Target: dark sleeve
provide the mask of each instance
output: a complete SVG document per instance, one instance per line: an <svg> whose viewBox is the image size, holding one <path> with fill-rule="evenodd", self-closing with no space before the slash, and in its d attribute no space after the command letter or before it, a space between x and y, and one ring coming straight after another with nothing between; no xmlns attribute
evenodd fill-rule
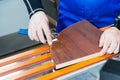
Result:
<svg viewBox="0 0 120 80"><path fill-rule="evenodd" d="M115 19L114 24L111 25L114 26L118 28L120 31L120 13Z"/></svg>
<svg viewBox="0 0 120 80"><path fill-rule="evenodd" d="M30 17L35 13L39 11L43 11L43 7L41 1L42 0L23 0L27 8L28 12L30 16Z"/></svg>

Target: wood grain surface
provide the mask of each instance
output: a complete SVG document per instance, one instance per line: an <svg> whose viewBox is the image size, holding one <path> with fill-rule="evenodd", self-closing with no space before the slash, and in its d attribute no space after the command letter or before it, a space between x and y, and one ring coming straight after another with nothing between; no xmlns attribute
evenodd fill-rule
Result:
<svg viewBox="0 0 120 80"><path fill-rule="evenodd" d="M98 46L99 39L102 32L93 25L87 21L86 20L82 20L84 21L78 22L65 29L59 34L57 38L58 38L58 41L53 42L53 45L51 47L51 56L56 66L56 70L57 69L76 63L87 59L91 59L90 58L98 56L97 52L101 51L100 50L100 48Z"/></svg>

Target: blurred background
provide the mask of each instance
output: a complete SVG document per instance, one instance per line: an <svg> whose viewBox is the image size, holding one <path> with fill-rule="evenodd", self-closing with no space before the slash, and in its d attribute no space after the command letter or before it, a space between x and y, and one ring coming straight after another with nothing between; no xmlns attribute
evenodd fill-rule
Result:
<svg viewBox="0 0 120 80"><path fill-rule="evenodd" d="M0 0L0 37L8 34L16 32L21 28L26 29L28 27L29 19L29 15L27 11L27 9L23 1L24 0ZM54 0L42 0L43 6L44 7L47 14L49 16L55 20L56 20L57 17L56 4Z"/></svg>

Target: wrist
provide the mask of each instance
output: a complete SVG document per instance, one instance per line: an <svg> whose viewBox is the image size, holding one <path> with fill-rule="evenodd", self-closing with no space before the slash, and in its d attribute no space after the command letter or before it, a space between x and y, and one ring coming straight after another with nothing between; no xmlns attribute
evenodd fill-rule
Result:
<svg viewBox="0 0 120 80"><path fill-rule="evenodd" d="M111 25L111 27L115 27L119 29L120 31L120 15L118 15L117 18L115 18L114 24Z"/></svg>
<svg viewBox="0 0 120 80"><path fill-rule="evenodd" d="M36 9L29 14L30 18L35 14L39 12L43 12L45 10L41 8L37 8L39 9Z"/></svg>

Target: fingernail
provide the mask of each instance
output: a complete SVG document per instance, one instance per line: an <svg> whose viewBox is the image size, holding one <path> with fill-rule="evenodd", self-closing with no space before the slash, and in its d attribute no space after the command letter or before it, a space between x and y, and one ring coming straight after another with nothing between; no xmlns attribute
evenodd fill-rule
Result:
<svg viewBox="0 0 120 80"><path fill-rule="evenodd" d="M100 54L100 56L103 56L105 54Z"/></svg>
<svg viewBox="0 0 120 80"><path fill-rule="evenodd" d="M99 55L100 56L104 55L100 52Z"/></svg>
<svg viewBox="0 0 120 80"><path fill-rule="evenodd" d="M52 45L52 42L47 43L50 45Z"/></svg>
<svg viewBox="0 0 120 80"><path fill-rule="evenodd" d="M115 51L114 54L116 54L120 51Z"/></svg>
<svg viewBox="0 0 120 80"><path fill-rule="evenodd" d="M35 40L33 38L29 38L31 40Z"/></svg>
<svg viewBox="0 0 120 80"><path fill-rule="evenodd" d="M47 42L45 41L40 41L44 44Z"/></svg>
<svg viewBox="0 0 120 80"><path fill-rule="evenodd" d="M99 47L101 47L101 44L99 44Z"/></svg>

